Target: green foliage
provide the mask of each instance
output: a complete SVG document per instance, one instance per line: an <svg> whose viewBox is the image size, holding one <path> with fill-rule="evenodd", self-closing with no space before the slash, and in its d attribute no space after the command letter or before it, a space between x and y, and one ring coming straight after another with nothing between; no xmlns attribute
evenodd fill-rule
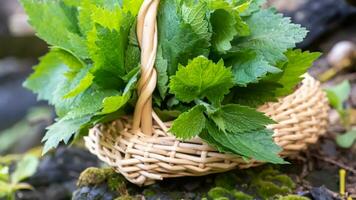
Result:
<svg viewBox="0 0 356 200"><path fill-rule="evenodd" d="M289 48L294 48L296 43L301 42L306 35L307 31L299 25L291 24L290 19L288 18L283 18L282 14L276 14L274 10L270 9L265 10L260 10L248 17L246 21L250 29L251 33L249 36L237 39L233 42L237 45L232 50L245 52L249 50L264 58L268 63L273 64L277 63L279 61L287 59L284 54Z"/></svg>
<svg viewBox="0 0 356 200"><path fill-rule="evenodd" d="M57 46L42 58L40 64L35 67L35 71L23 85L37 93L40 99L47 100L55 107L59 118L56 124L51 126L43 140L45 144L44 153L53 148L58 146L61 141L68 143L74 134L92 125L96 116L113 113L120 109L131 99L138 74L136 68L138 64L137 59L125 60L126 49L130 46L129 41L129 32L135 21L135 16L139 7L138 3L128 2L124 3L123 8L116 4L106 7L97 2L86 0L76 3L71 3L67 1L50 1L24 0L22 3L29 15L31 23L38 32L39 36L46 40L51 45ZM55 27L49 27L38 14L44 15L49 20L59 24ZM126 73L125 61L136 64ZM75 43L69 39L76 33ZM81 40L81 47L77 44ZM82 49L86 52L84 56Z"/></svg>
<svg viewBox="0 0 356 200"><path fill-rule="evenodd" d="M18 122L11 127L0 132L0 155L9 152L14 147L21 141L26 137L32 137L39 133L38 132L39 128L43 126L43 123L51 121L52 116L52 112L50 108L40 106L42 107L35 107L29 110L24 119Z"/></svg>
<svg viewBox="0 0 356 200"><path fill-rule="evenodd" d="M273 76L269 80L274 82L284 87L275 89L276 96L284 96L289 94L293 92L298 83L302 80L302 76L306 73L308 69L313 63L321 54L317 52L311 53L307 51L303 52L300 50L288 50L285 54L288 60L281 65L282 73Z"/></svg>
<svg viewBox="0 0 356 200"><path fill-rule="evenodd" d="M33 189L31 185L22 182L34 174L36 171L39 163L38 158L31 155L26 155L16 164L15 171L10 174L9 167L7 166L0 165L0 198L5 198L8 200L14 200L15 198L15 192L19 190L31 190Z"/></svg>
<svg viewBox="0 0 356 200"><path fill-rule="evenodd" d="M233 86L232 79L232 74L230 68L225 68L222 60L216 64L204 57L198 57L191 61L190 61L186 67L180 66L176 74L171 77L170 85L171 92L175 95L178 100L185 102L190 102L196 100L194 99L206 98L213 102L220 102L224 95L228 93L230 88Z"/></svg>
<svg viewBox="0 0 356 200"><path fill-rule="evenodd" d="M184 139L190 139L200 134L203 129L204 129L206 121L206 119L204 115L205 107L201 105L197 105L190 110L182 114L175 120L173 125L170 131L176 135L178 137Z"/></svg>
<svg viewBox="0 0 356 200"><path fill-rule="evenodd" d="M70 51L83 58L88 58L88 52L85 43L85 39L81 36L78 24L77 10L70 6L66 5L63 1L37 0L20 0L27 14L29 15L30 23L37 31L37 35L43 39L49 44L53 46L58 46ZM51 23L47 23L49 19Z"/></svg>
<svg viewBox="0 0 356 200"><path fill-rule="evenodd" d="M345 103L348 99L351 93L351 86L349 81L346 80L341 83L332 87L325 89L327 96L332 107L336 109L339 113L342 124L344 125L346 129L346 133L337 135L336 140L336 142L340 147L345 148L351 148L356 140L356 129L350 126L350 122L352 117L352 110L345 107Z"/></svg>
<svg viewBox="0 0 356 200"><path fill-rule="evenodd" d="M17 163L16 169L11 175L11 182L14 183L18 183L33 175L36 171L39 162L37 158L33 156L27 155L21 160Z"/></svg>
<svg viewBox="0 0 356 200"><path fill-rule="evenodd" d="M261 76L260 76L249 71L245 73L241 73L235 77L235 81L239 79L240 84L244 83L243 80L250 80L254 84L250 84L245 87L235 87L229 95L225 102L227 100L249 106L256 107L263 104L267 102L275 101L278 97L285 96L293 92L302 79L303 78L303 74L307 73L308 69L312 64L320 55L320 53L311 53L307 51L303 52L300 50L289 50L285 53L286 61L281 61L273 68L277 70L272 74L267 74L264 71ZM256 83L251 80L260 80ZM257 68L261 66L256 63ZM258 74L258 70L253 72ZM244 74L249 74L249 76L245 76ZM253 79L248 79L252 77L256 77ZM266 66L264 69L268 69ZM279 73L274 73L279 71Z"/></svg>
<svg viewBox="0 0 356 200"><path fill-rule="evenodd" d="M352 147L352 146L356 140L356 129L353 129L341 135L339 135L336 137L336 141L338 145L339 146L343 148L348 148Z"/></svg>
<svg viewBox="0 0 356 200"><path fill-rule="evenodd" d="M271 73L275 74L281 72L281 70L271 65L262 57L251 51L245 51L247 52L243 52L234 54L233 58L229 59L228 64L231 64L233 68L234 79L234 83L237 85L241 86L245 86L250 83L255 83L259 82L259 80L267 75L267 73Z"/></svg>
<svg viewBox="0 0 356 200"><path fill-rule="evenodd" d="M216 64L203 57L198 57L188 63L186 67L180 66L175 76L172 76L170 84L171 92L174 93L178 100L189 102L194 100L198 105L191 110L180 115L174 122L170 131L178 137L185 139L189 139L199 134L205 127L208 134L199 135L210 144L216 147L223 152L231 152L248 158L275 163L284 163L283 159L279 158L277 154L282 150L272 142L272 133L266 129L266 125L274 123L271 119L251 108L234 104L220 105L224 95L228 93L230 88L233 87L231 69L225 68L221 60ZM211 102L211 104L201 101L206 98ZM207 121L204 112L210 120Z"/></svg>
<svg viewBox="0 0 356 200"><path fill-rule="evenodd" d="M344 109L344 103L349 97L351 90L351 86L349 82L349 81L346 80L341 83L335 86L329 88L325 90L327 94L327 96L331 105L332 106L339 111L341 111L341 113Z"/></svg>
<svg viewBox="0 0 356 200"><path fill-rule="evenodd" d="M223 146L222 152L229 152L240 155L257 160L280 164L286 163L283 159L278 156L278 154L282 149L274 143L272 137L273 132L264 128L259 130L255 130L242 132L226 132L220 131L216 125L211 122L207 124L207 130L212 138L201 137L204 139L210 144L214 146Z"/></svg>
<svg viewBox="0 0 356 200"><path fill-rule="evenodd" d="M211 115L212 120L216 123L220 130L224 131L233 132L237 133L240 132L250 131L263 129L267 125L275 123L275 122L266 116L262 113L258 112L254 109L245 106L241 106L236 104L228 104L223 106L216 111Z"/></svg>
<svg viewBox="0 0 356 200"><path fill-rule="evenodd" d="M188 139L198 135L221 151L234 153L249 159L254 159L276 163L285 163L278 155L280 148L272 141L272 133L265 127L274 122L255 109L257 106L293 92L301 76L320 54L291 50L306 36L306 30L294 24L273 10L260 8L264 0L199 0L195 1L177 0L161 0L157 17L158 43L155 65L158 74L157 89L153 94L154 108L161 117L174 121L171 130L178 138ZM46 100L55 107L58 117L55 124L50 127L43 140L45 144L44 153L56 147L62 142L68 143L73 139L86 134L87 130L98 123L111 121L122 115L132 115L132 107L137 99L136 84L139 78L140 52L136 34L136 17L143 1L81 0L20 0L29 16L30 23L37 31L38 35L52 47L49 53L42 58L24 85L36 93L39 99Z"/></svg>

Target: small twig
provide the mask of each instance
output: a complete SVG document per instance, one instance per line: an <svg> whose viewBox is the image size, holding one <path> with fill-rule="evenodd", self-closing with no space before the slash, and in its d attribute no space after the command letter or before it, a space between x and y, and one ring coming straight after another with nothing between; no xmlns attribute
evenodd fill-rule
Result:
<svg viewBox="0 0 356 200"><path fill-rule="evenodd" d="M335 160L325 157L320 156L315 154L312 154L310 155L318 159L329 163L335 165L348 171L356 175L356 170L351 167L348 166Z"/></svg>

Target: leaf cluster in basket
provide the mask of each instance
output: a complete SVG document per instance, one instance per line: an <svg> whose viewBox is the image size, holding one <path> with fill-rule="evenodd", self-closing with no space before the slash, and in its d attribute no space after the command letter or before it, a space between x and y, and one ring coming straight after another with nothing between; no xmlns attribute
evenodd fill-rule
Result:
<svg viewBox="0 0 356 200"><path fill-rule="evenodd" d="M158 73L157 89L154 94L154 110L165 121L174 120L171 132L179 138L188 139L198 136L222 152L229 152L253 159L275 163L284 163L283 159L278 157L279 147L272 141L272 132L265 127L274 122L263 114L257 111L256 107L291 93L300 81L302 76L320 54L292 50L298 42L302 41L308 31L294 24L273 9L261 9L264 0L161 0L158 15L158 49L155 67ZM137 97L136 84L140 76L140 49L138 45L136 33L136 19L142 0L21 0L30 20L31 25L36 29L38 36L46 41L51 47L49 53L44 56L24 85L38 94L40 100L46 100L55 107L58 117L57 122L49 128L43 140L45 144L44 153L56 146L62 141L66 143L87 133L88 129L99 123L109 122L123 115L132 115Z"/></svg>

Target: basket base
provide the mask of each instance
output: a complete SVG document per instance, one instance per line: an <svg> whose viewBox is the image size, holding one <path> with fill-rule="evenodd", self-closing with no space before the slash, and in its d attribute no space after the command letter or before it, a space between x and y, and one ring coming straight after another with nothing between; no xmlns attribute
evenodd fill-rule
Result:
<svg viewBox="0 0 356 200"><path fill-rule="evenodd" d="M236 168L243 169L263 164L256 161L249 162L236 155L220 153L199 138L196 138L189 141L179 141L161 126L155 125L153 135L149 137L139 131L131 131L131 118L123 118L109 124L99 125L90 130L89 135L84 138L87 148L101 160L123 175L131 182L138 185L148 185L164 178L187 176L199 176L227 171ZM301 151L305 150L309 144L313 144L317 142L318 138L326 132L328 121L328 112L329 108L327 99L325 94L320 87L320 83L306 74L301 86L292 94L274 103L268 103L258 109L279 123L267 127L274 131L274 139L277 144L283 148L280 156L287 157L295 156ZM164 123L169 128L171 123Z"/></svg>

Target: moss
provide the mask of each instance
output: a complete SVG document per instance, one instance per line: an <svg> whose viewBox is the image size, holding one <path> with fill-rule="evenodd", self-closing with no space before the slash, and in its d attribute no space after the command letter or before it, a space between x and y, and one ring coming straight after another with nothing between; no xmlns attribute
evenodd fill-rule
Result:
<svg viewBox="0 0 356 200"><path fill-rule="evenodd" d="M208 193L208 196L213 199L215 200L219 199L219 200L223 197L226 197L228 199L227 197L231 197L232 195L230 191L224 188L220 187L214 187L216 188L212 188Z"/></svg>
<svg viewBox="0 0 356 200"><path fill-rule="evenodd" d="M128 193L127 188L126 181L124 177L116 173L114 173L107 177L107 181L109 189L112 191L116 191L121 195L127 195Z"/></svg>
<svg viewBox="0 0 356 200"><path fill-rule="evenodd" d="M122 176L118 174L113 170L109 168L99 169L101 168L95 168L91 167L82 172L78 180L77 184L79 187L88 186L94 186L99 185L105 182L106 182L110 190L116 192L120 195L124 196L128 194L126 186L126 181L123 176Z"/></svg>
<svg viewBox="0 0 356 200"><path fill-rule="evenodd" d="M144 197L140 195L133 196L127 195L123 195L125 196L121 196L115 199L116 200L140 200L144 199Z"/></svg>
<svg viewBox="0 0 356 200"><path fill-rule="evenodd" d="M131 196L125 195L126 196L122 196L115 199L116 200L134 200Z"/></svg>
<svg viewBox="0 0 356 200"><path fill-rule="evenodd" d="M208 193L209 198L215 200L227 200L231 199L240 200L253 200L253 197L250 196L242 192L235 190L230 190L220 187L214 187L216 188L212 188Z"/></svg>
<svg viewBox="0 0 356 200"><path fill-rule="evenodd" d="M78 180L77 184L79 187L88 186L93 186L98 185L106 181L107 176L105 172L101 169L97 168L90 167L92 168L88 168L82 172Z"/></svg>
<svg viewBox="0 0 356 200"><path fill-rule="evenodd" d="M289 196L279 197L278 200L309 200L311 199L306 197L294 195L287 195Z"/></svg>
<svg viewBox="0 0 356 200"><path fill-rule="evenodd" d="M253 200L253 197L242 192L238 191L235 190L233 193L233 197L237 200Z"/></svg>
<svg viewBox="0 0 356 200"><path fill-rule="evenodd" d="M236 181L235 178L235 174L231 173L225 173L217 175L215 179L215 184L218 188L219 187L225 188L231 190L235 188Z"/></svg>
<svg viewBox="0 0 356 200"><path fill-rule="evenodd" d="M267 199L273 197L277 195L284 195L289 193L290 191L291 193L291 189L285 186L279 186L273 183L268 181L264 181L260 180L257 184L258 185L257 190L258 193L262 198Z"/></svg>
<svg viewBox="0 0 356 200"><path fill-rule="evenodd" d="M292 179L289 176L282 174L281 175L269 176L266 177L266 179L274 182L276 181L278 183L282 185L292 189L295 188L295 184Z"/></svg>
<svg viewBox="0 0 356 200"><path fill-rule="evenodd" d="M152 197L157 194L156 193L154 190L150 189L145 189L143 192L144 196L147 197Z"/></svg>
<svg viewBox="0 0 356 200"><path fill-rule="evenodd" d="M276 196L277 195L285 195L293 191L295 184L291 178L286 175L282 174L277 170L274 169L270 167L271 168L267 168L260 173L254 176L252 180L251 185L252 187L256 188L258 195L264 199L268 199Z"/></svg>

